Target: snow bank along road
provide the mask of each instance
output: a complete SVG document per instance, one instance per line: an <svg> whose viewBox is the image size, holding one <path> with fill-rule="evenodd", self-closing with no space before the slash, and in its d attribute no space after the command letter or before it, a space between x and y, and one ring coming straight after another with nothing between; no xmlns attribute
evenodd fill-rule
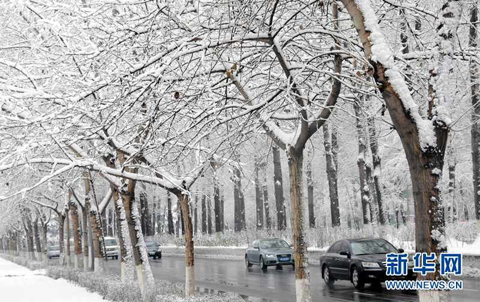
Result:
<svg viewBox="0 0 480 302"><path fill-rule="evenodd" d="M32 301L39 302L105 302L101 296L97 294L88 292L86 289L77 286L62 279L57 280L44 276L44 270L33 271L13 263L0 257L0 301L11 302L28 302Z"/></svg>
<svg viewBox="0 0 480 302"><path fill-rule="evenodd" d="M246 269L243 260L197 259L195 261L195 269L197 284L204 291L212 291L234 292L244 296L260 298L264 301L287 302L295 301L295 290L294 273L291 267L285 267L282 271L270 267L265 274L256 266ZM372 289L367 286L365 290L361 291L354 289L350 282L344 281L336 282L334 288L328 288L322 280L319 266L310 266L312 288L314 302L345 301L367 301L371 302L406 301L418 301L417 293L413 292L397 292L378 289ZM155 278L175 282L184 282L184 258L164 256L161 260L150 260L153 273ZM464 279L465 290L452 293L452 302L477 302L480 295L480 280ZM119 265L118 260L110 261L106 264L112 273L119 273Z"/></svg>

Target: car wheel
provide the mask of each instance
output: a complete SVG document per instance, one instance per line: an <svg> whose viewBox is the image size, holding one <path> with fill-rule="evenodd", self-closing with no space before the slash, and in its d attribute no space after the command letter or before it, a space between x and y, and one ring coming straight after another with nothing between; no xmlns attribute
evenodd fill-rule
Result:
<svg viewBox="0 0 480 302"><path fill-rule="evenodd" d="M162 258L162 254L160 253L158 257L158 259L161 259Z"/></svg>
<svg viewBox="0 0 480 302"><path fill-rule="evenodd" d="M322 271L323 278L326 284L328 285L332 285L334 284L334 280L332 276L331 277L331 272L329 268L325 265L323 267L323 273Z"/></svg>
<svg viewBox="0 0 480 302"><path fill-rule="evenodd" d="M247 268L252 267L252 265L249 261L247 256L245 256L245 264Z"/></svg>
<svg viewBox="0 0 480 302"><path fill-rule="evenodd" d="M351 281L352 283L356 289L363 289L365 284L365 281L361 279L361 277L359 271L357 267L353 267L352 272Z"/></svg>
<svg viewBox="0 0 480 302"><path fill-rule="evenodd" d="M155 255L153 255L153 259L157 259L157 256Z"/></svg>
<svg viewBox="0 0 480 302"><path fill-rule="evenodd" d="M262 256L260 256L259 261L260 268L264 271L268 270L267 269L267 266L265 264Z"/></svg>

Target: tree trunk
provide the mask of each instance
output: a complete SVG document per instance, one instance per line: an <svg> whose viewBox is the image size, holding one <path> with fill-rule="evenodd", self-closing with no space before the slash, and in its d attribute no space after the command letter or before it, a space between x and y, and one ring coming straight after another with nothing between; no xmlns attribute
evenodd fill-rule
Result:
<svg viewBox="0 0 480 302"><path fill-rule="evenodd" d="M89 256L89 242L88 229L89 231L88 215L87 211L85 207L82 207L82 227L83 231L82 234L83 240L82 238L83 250L83 269L84 271L88 271L92 268L89 267L89 260L88 262Z"/></svg>
<svg viewBox="0 0 480 302"><path fill-rule="evenodd" d="M254 174L255 172L254 180L255 186L255 190L256 212L256 229L259 230L263 229L264 225L264 204L262 188L261 188L259 176L259 171L261 168L261 159L257 157L255 159L255 168Z"/></svg>
<svg viewBox="0 0 480 302"><path fill-rule="evenodd" d="M66 261L67 267L70 267L71 265L71 253L70 236L71 232L70 231L70 220L69 211L67 207L65 210L65 221L66 241ZM69 195L69 203L70 201L70 193Z"/></svg>
<svg viewBox="0 0 480 302"><path fill-rule="evenodd" d="M371 215L370 207L371 199L369 181L367 171L366 157L367 155L367 149L364 124L362 118L361 105L363 108L364 102L362 101L360 105L357 101L353 104L356 118L356 122L358 145L358 154L357 163L359 171L360 188L362 209L363 219L363 224L368 224L370 220L369 214Z"/></svg>
<svg viewBox="0 0 480 302"><path fill-rule="evenodd" d="M314 189L312 175L312 164L310 160L307 164L306 179L307 177L307 193L308 207L309 227L311 228L315 228L315 222L314 201Z"/></svg>
<svg viewBox="0 0 480 302"><path fill-rule="evenodd" d="M374 188L375 192L374 196L377 204L378 214L378 220L381 225L385 225L385 216L383 208L383 197L381 177L381 159L378 153L378 139L376 133L376 129L375 120L373 116L368 118L368 130L370 141L370 148L372 153L373 175Z"/></svg>
<svg viewBox="0 0 480 302"><path fill-rule="evenodd" d="M480 220L480 67L477 59L471 59L469 63L469 68L471 92L472 115L471 120L471 140L473 175L473 185L475 213L476 220ZM478 47L478 33L479 27L478 8L479 2L475 0L470 12L470 20L469 43L470 48L475 49Z"/></svg>
<svg viewBox="0 0 480 302"><path fill-rule="evenodd" d="M281 231L286 229L286 216L285 201L283 187L283 183L282 170L281 163L280 150L275 144L272 148L274 169L274 182L276 206L277 218L277 229Z"/></svg>
<svg viewBox="0 0 480 302"><path fill-rule="evenodd" d="M90 226L92 231L93 249L94 265L94 272L102 272L105 270L105 266L103 246L103 237L102 230L100 226L100 221L101 217L96 208L92 207L91 201L88 201L86 207L88 211L89 217Z"/></svg>
<svg viewBox="0 0 480 302"><path fill-rule="evenodd" d="M234 227L235 232L239 232L245 229L245 208L244 197L242 187L242 181L241 183L242 177L241 172L239 168L235 166L233 167L234 199L234 210L235 214Z"/></svg>
<svg viewBox="0 0 480 302"><path fill-rule="evenodd" d="M215 228L215 232L220 233L218 232L223 232L221 221L222 210L221 206L221 202L220 189L218 177L216 171L214 171L213 174L213 186L214 208Z"/></svg>
<svg viewBox="0 0 480 302"><path fill-rule="evenodd" d="M207 207L207 226L208 234L213 234L212 216L212 207L211 203L210 198L208 198Z"/></svg>
<svg viewBox="0 0 480 302"><path fill-rule="evenodd" d="M305 212L303 198L303 150L297 151L293 149L287 151L288 158L290 179L290 194L291 202L292 224L293 240L294 250L296 289L297 301L311 301L310 283L308 267L306 254L307 250L307 244L305 241Z"/></svg>
<svg viewBox="0 0 480 302"><path fill-rule="evenodd" d="M222 193L220 198L221 208L221 227L223 232L225 229L225 223L224 219L225 215L225 209L224 204L225 206L225 201L224 194Z"/></svg>
<svg viewBox="0 0 480 302"><path fill-rule="evenodd" d="M267 229L270 230L272 229L272 219L270 213L270 208L268 192L267 179L267 174L265 170L266 168L266 163L264 163L263 172L263 185L262 183L263 198L265 214L266 226Z"/></svg>
<svg viewBox="0 0 480 302"><path fill-rule="evenodd" d="M207 211L206 200L206 196L204 193L202 196L202 216L202 233L205 234L207 233Z"/></svg>
<svg viewBox="0 0 480 302"><path fill-rule="evenodd" d="M147 236L151 236L154 235L150 233L151 227L151 219L149 211L148 201L147 194L146 192L141 192L139 198L140 196L140 200L141 218L142 232Z"/></svg>
<svg viewBox="0 0 480 302"><path fill-rule="evenodd" d="M41 244L39 228L38 227L38 218L36 218L33 222L33 230L35 241L36 250L37 258L38 261L43 261L42 244Z"/></svg>
<svg viewBox="0 0 480 302"><path fill-rule="evenodd" d="M121 280L125 282L130 282L134 280L133 270L132 263L132 248L131 241L129 235L129 231L124 206L117 190L111 184L111 188L113 192L115 215L117 222L117 232L119 240L120 249L121 271Z"/></svg>
<svg viewBox="0 0 480 302"><path fill-rule="evenodd" d="M167 193L167 218L168 230L168 234L172 235L175 234L173 218L172 209L172 202L171 198L170 193Z"/></svg>
<svg viewBox="0 0 480 302"><path fill-rule="evenodd" d="M340 220L339 199L338 195L337 162L338 147L336 131L334 126L328 123L323 124L324 143L326 162L326 169L329 188L330 206L331 211L331 215L332 227L340 226L341 222ZM330 132L330 128L332 128L331 134Z"/></svg>
<svg viewBox="0 0 480 302"><path fill-rule="evenodd" d="M449 128L435 110L428 111L432 120L421 120L422 123L429 123L429 130L425 130L424 125L418 123L421 117L405 107L413 102L401 75L393 66L385 66L381 63L394 64L393 60L385 61L386 57L390 58L389 49L381 48L388 53L383 53L383 57L374 57L383 61L377 61L371 60L372 50L378 50L372 47L371 34L375 35L375 41L384 41L382 32L375 26L366 30L364 12L368 11L368 24L376 24L373 8L367 3L362 3L361 10L353 0L342 0L355 25L366 55L373 67L373 75L385 102L394 126L400 137L403 145L409 166L412 184L415 212L415 240L417 252L435 253L438 259L441 252L446 252L444 216L442 203L440 197L439 183L444 161L445 150L448 138ZM449 1L443 5L440 13L442 25L436 28L442 30L442 34L438 33L438 40L441 52L444 44L454 45L452 41L443 43L442 39L453 39L456 35L451 27L456 24L455 19L448 22L444 19L459 17L455 15L459 10L451 10L451 6L458 3L458 1ZM437 291L419 291L420 302L429 301L443 301L448 299L449 293ZM436 272L417 276L418 279L438 280L443 279L438 269ZM432 140L422 141L424 133L419 131L427 131L428 135L433 135ZM445 65L446 60L437 65L447 69L452 68ZM436 81L435 86L439 89L445 89L440 82ZM441 74L439 78L447 80L449 74ZM444 95L437 94L433 100L441 99ZM448 49L442 57L450 55Z"/></svg>
<svg viewBox="0 0 480 302"><path fill-rule="evenodd" d="M48 255L47 252L48 242L47 238L48 228L48 222L43 219L42 220L41 228L42 236L43 250L44 258L47 263L48 259Z"/></svg>
<svg viewBox="0 0 480 302"><path fill-rule="evenodd" d="M195 198L195 203L193 213L194 211L194 234L196 235L198 232L198 196L196 193Z"/></svg>
<svg viewBox="0 0 480 302"><path fill-rule="evenodd" d="M74 202L70 202L69 206L70 208L69 212L70 212L72 223L73 234L74 242L74 268L77 269L79 268L79 260L81 257L81 230L79 222L78 212L78 208L76 204Z"/></svg>
<svg viewBox="0 0 480 302"><path fill-rule="evenodd" d="M60 253L59 257L59 261L61 265L65 265L65 243L64 239L65 229L64 231L65 216L60 213L58 213L58 223L59 227L58 231L59 237L59 253Z"/></svg>
<svg viewBox="0 0 480 302"><path fill-rule="evenodd" d="M192 222L191 218L189 205L190 201L190 195L188 195L184 192L180 192L176 194L181 206L185 228L185 266L186 272L185 287L186 297L195 297L195 283L194 260L194 250L193 235Z"/></svg>

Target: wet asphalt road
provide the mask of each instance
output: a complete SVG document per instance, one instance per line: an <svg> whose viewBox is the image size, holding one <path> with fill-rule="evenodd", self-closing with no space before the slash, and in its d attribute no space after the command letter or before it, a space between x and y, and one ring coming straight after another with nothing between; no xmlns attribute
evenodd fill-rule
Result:
<svg viewBox="0 0 480 302"><path fill-rule="evenodd" d="M274 267L269 267L267 272L262 272L260 268L255 265L251 268L246 268L243 261L235 260L197 259L195 261L196 282L202 292L232 292L240 294L248 301L257 301L288 302L295 301L295 282L293 269L289 266L279 270ZM327 287L321 278L320 266L310 266L311 281L313 294L313 301L317 302L340 301L376 301L380 302L395 301L419 301L415 291L387 291L383 285L383 289L371 288L368 284L363 291L356 290L349 281L337 281L333 287ZM184 266L184 257L164 257L161 260L150 260L154 278L174 282L184 282L185 271ZM470 279L464 279L464 290L452 292L452 301L459 302L480 301L480 280ZM109 260L107 266L109 271L118 274L120 270L118 261Z"/></svg>

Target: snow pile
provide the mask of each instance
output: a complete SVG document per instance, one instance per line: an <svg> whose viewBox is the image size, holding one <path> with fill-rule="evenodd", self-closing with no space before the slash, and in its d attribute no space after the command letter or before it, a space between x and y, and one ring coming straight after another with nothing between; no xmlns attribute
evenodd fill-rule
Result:
<svg viewBox="0 0 480 302"><path fill-rule="evenodd" d="M78 271L59 266L48 268L47 275L55 279L65 279L86 288L90 291L98 293L108 300L122 302L161 302L165 301L171 302L175 301L182 302L186 301L185 296L184 284L177 283L175 284L165 281L159 280L154 280L154 284L151 288L147 288L145 297L143 300L139 286L136 282L121 282L120 276L114 275L102 274L91 272ZM232 302L245 302L237 294L199 294L199 297L187 299L190 302L219 302L223 301Z"/></svg>
<svg viewBox="0 0 480 302"><path fill-rule="evenodd" d="M13 263L4 259L0 258L0 289L3 301L11 301L26 302L30 301L43 302L62 302L66 301L77 302L101 302L106 301L99 295L94 293L90 293L85 289L72 284L63 279L55 280L45 276L43 271L32 271L26 268Z"/></svg>
<svg viewBox="0 0 480 302"><path fill-rule="evenodd" d="M448 240L448 251L450 252L457 253L461 253L465 255L471 255L480 256L480 234L473 243L469 244L452 238Z"/></svg>

